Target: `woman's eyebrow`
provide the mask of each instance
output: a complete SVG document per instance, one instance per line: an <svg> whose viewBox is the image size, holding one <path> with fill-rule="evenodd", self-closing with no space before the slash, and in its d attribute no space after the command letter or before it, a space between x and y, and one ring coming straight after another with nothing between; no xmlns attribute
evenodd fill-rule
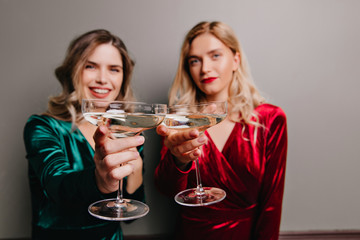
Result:
<svg viewBox="0 0 360 240"><path fill-rule="evenodd" d="M118 67L122 69L123 69L123 66L121 65L110 65L110 67Z"/></svg>
<svg viewBox="0 0 360 240"><path fill-rule="evenodd" d="M88 64L99 65L97 63L89 60L87 60L86 63Z"/></svg>
<svg viewBox="0 0 360 240"><path fill-rule="evenodd" d="M111 67L118 67L123 69L123 66L121 65L114 64L112 65L108 65ZM89 64L98 65L99 65L99 64L90 60L85 61Z"/></svg>
<svg viewBox="0 0 360 240"><path fill-rule="evenodd" d="M211 54L215 52L220 52L224 51L220 48L215 48L217 49L213 49L207 52L206 54ZM186 58L188 59L195 58L199 58L199 56L194 54L192 55L190 55Z"/></svg>
<svg viewBox="0 0 360 240"><path fill-rule="evenodd" d="M198 58L199 58L199 57L195 55L191 55L187 57L187 59Z"/></svg>
<svg viewBox="0 0 360 240"><path fill-rule="evenodd" d="M220 48L218 48L216 49L210 50L210 51L206 53L209 54L216 52L220 52L224 51Z"/></svg>

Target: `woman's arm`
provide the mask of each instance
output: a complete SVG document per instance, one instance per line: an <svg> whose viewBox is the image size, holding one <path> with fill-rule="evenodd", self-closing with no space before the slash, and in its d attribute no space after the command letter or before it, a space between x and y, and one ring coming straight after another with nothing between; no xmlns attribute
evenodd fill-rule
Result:
<svg viewBox="0 0 360 240"><path fill-rule="evenodd" d="M254 239L273 240L278 239L279 233L284 187L287 151L287 129L285 113L278 107L269 120L270 123L266 140L266 164L262 187L259 198L259 208L256 226L254 230Z"/></svg>
<svg viewBox="0 0 360 240"><path fill-rule="evenodd" d="M163 193L172 197L176 195L180 191L186 189L187 185L187 177L190 171L194 169L193 161L201 154L199 147L206 143L207 139L204 134L200 136L198 131L193 129L181 131L172 130L161 125L157 128L157 132L162 138L162 142L161 159L155 171L155 183L158 189Z"/></svg>
<svg viewBox="0 0 360 240"><path fill-rule="evenodd" d="M39 194L43 194L49 200L61 205L88 203L102 198L103 196L96 186L95 175L94 176L95 167L93 163L93 154L91 148L86 148L83 144L81 149L75 142L70 142L61 136L61 132L66 130L61 126L57 126L55 120L48 118L37 116L33 116L26 124L24 130L24 141L26 149L29 166L29 171L31 179L34 184L39 184L35 188ZM83 156L79 153L83 151ZM82 162L78 159L82 157ZM78 147L78 149L73 148Z"/></svg>
<svg viewBox="0 0 360 240"><path fill-rule="evenodd" d="M130 174L133 170L133 166L129 165L125 169L119 165L130 160L139 158L139 153L133 153L119 152L119 147L118 142L110 144L107 139L101 137L97 140L97 149L93 160L92 154L81 154L80 149L78 155L74 154L74 156L67 154L66 152L72 152L71 146L76 147L75 143L69 144L64 142L59 133L62 129L58 126L54 127L43 119L39 118L35 118L27 123L24 130L24 139L30 167L38 180L44 194L50 199L58 204L86 204L107 197L106 194L111 193L116 191L118 187L118 180ZM126 144L131 147L142 144L140 140L132 139L136 144L127 141ZM80 161L68 160L68 156L73 157L84 158ZM96 167L92 163L97 162ZM123 143L122 148L126 149ZM130 157L136 155L135 158ZM78 166L73 164L81 164ZM82 163L85 166L81 167ZM101 136L105 135L100 133Z"/></svg>
<svg viewBox="0 0 360 240"><path fill-rule="evenodd" d="M189 164L188 167L189 169L183 171L178 167L176 165L172 155L166 146L163 145L161 152L161 158L159 163L155 170L155 184L159 191L171 197L173 197L179 192L187 188L187 179L190 171L194 170L194 164Z"/></svg>

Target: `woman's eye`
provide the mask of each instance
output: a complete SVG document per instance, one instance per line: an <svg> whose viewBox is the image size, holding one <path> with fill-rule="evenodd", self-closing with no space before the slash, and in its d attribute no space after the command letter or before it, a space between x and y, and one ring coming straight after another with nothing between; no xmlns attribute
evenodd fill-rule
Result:
<svg viewBox="0 0 360 240"><path fill-rule="evenodd" d="M110 71L118 73L122 71L121 70L120 68L111 68Z"/></svg>
<svg viewBox="0 0 360 240"><path fill-rule="evenodd" d="M96 68L92 65L85 65L85 69L93 69Z"/></svg>
<svg viewBox="0 0 360 240"><path fill-rule="evenodd" d="M213 58L216 59L220 57L222 55L218 54L213 54Z"/></svg>
<svg viewBox="0 0 360 240"><path fill-rule="evenodd" d="M189 64L192 66L200 62L199 61L198 59L191 59L190 61L189 59Z"/></svg>

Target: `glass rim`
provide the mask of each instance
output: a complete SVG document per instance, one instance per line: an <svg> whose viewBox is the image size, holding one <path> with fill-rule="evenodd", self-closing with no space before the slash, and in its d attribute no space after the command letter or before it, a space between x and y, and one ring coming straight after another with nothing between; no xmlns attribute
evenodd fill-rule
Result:
<svg viewBox="0 0 360 240"><path fill-rule="evenodd" d="M223 102L226 106L227 105L227 101L211 101L207 102L203 102L194 104L177 104L168 106L168 108L181 107L192 107L201 106L213 104L223 104Z"/></svg>
<svg viewBox="0 0 360 240"><path fill-rule="evenodd" d="M154 103L150 103L134 101L119 100L115 100L99 99L82 99L82 103L84 103L86 101L100 102L109 103L116 103L133 104L146 105L153 106L157 107L162 106L168 107L167 104Z"/></svg>

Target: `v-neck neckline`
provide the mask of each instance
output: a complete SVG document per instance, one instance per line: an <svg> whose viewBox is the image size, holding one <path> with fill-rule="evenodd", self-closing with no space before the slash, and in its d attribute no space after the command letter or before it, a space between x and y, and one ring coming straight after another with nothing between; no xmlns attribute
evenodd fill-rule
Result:
<svg viewBox="0 0 360 240"><path fill-rule="evenodd" d="M213 140L211 136L208 132L209 131L205 131L205 133L212 145L214 145L215 149L224 156L225 150L227 150L227 149L231 143L232 142L230 142L233 137L233 136L235 133L236 128L237 128L239 123L237 122L235 122L235 123L231 131L231 132L226 140L222 150L220 151Z"/></svg>
<svg viewBox="0 0 360 240"><path fill-rule="evenodd" d="M80 129L78 125L76 126L77 130L83 138L87 144L93 151L94 153L95 151L95 145L94 148L91 144Z"/></svg>

